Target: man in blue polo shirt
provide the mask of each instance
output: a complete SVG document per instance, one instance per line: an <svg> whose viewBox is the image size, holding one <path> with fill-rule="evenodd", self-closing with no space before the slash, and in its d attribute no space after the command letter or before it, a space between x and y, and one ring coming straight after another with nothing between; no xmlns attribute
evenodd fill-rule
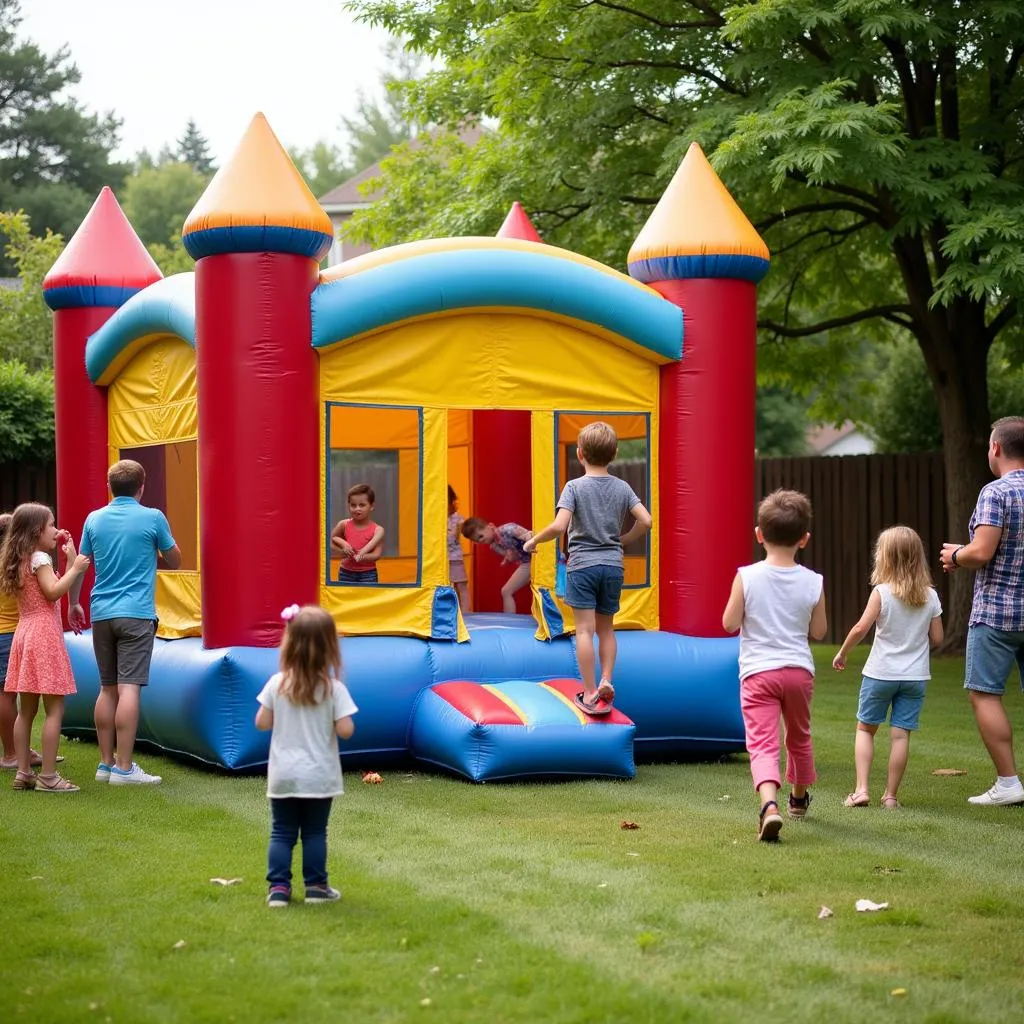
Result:
<svg viewBox="0 0 1024 1024"><path fill-rule="evenodd" d="M113 500L106 506L90 513L85 522L79 551L90 554L95 566L95 580L91 593L92 639L102 687L95 706L95 722L101 757L95 780L120 785L161 783L161 777L148 774L132 759L138 724L141 687L147 685L156 627L155 590L158 551L168 569L179 569L182 558L163 512L140 505L145 482L145 468L134 460L120 460L108 470L108 484ZM70 592L69 624L78 632L85 626L85 614L80 602L81 576Z"/></svg>

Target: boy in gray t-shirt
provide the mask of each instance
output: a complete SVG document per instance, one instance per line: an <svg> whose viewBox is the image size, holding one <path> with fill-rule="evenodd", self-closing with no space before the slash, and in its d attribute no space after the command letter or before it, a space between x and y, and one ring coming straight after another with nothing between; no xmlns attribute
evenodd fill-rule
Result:
<svg viewBox="0 0 1024 1024"><path fill-rule="evenodd" d="M640 538L651 526L651 516L627 482L609 474L608 467L617 453L617 437L612 427L601 421L584 426L578 437L577 455L586 475L568 482L558 500L555 520L524 543L524 552L532 552L538 544L562 536L568 529L569 545L565 602L574 610L577 658L584 690L576 696L576 705L589 714L604 714L610 711L615 692L611 681L618 647L613 626L624 580L623 547ZM596 683L593 637L597 633L601 670L600 683ZM621 524L629 512L636 520L628 533L620 535Z"/></svg>

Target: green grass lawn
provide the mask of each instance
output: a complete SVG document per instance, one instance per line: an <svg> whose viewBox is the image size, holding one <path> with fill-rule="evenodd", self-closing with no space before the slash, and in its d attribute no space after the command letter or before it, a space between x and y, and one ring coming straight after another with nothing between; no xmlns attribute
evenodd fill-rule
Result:
<svg viewBox="0 0 1024 1024"><path fill-rule="evenodd" d="M853 787L853 731L862 649L845 675L833 673L822 648L814 727L820 780L807 822L787 823L777 846L755 842L756 807L745 757L718 763L641 766L635 781L473 785L433 775L384 770L384 785L365 786L352 771L329 828L331 881L345 891L342 904L268 911L263 902L268 815L262 778L228 778L144 755L143 765L165 776L159 789L112 789L92 782L96 746L65 742L66 772L84 791L64 797L0 790L0 935L0 1021L38 1024L188 1022L464 1022L901 1021L1019 1021L1024 1019L1024 933L1022 919L1024 808L969 808L965 797L988 788L994 778L961 687L961 661L937 662L897 813L878 808L888 739L880 731L871 809L846 810L841 800ZM860 897L891 903L887 912L856 914L853 903ZM1019 731L1024 724L1024 702L1014 686L1007 701ZM962 768L967 776L934 777L935 768ZM243 878L230 888L210 884L213 876ZM835 911L831 920L817 919L822 904ZM623 818L640 823L637 831L620 830Z"/></svg>

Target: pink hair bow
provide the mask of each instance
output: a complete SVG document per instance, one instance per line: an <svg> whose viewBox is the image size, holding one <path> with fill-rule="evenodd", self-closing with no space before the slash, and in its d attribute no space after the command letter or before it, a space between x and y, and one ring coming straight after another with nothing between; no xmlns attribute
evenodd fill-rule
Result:
<svg viewBox="0 0 1024 1024"><path fill-rule="evenodd" d="M297 604L292 604L283 609L280 615L283 622L288 622L298 614L300 610L300 606Z"/></svg>

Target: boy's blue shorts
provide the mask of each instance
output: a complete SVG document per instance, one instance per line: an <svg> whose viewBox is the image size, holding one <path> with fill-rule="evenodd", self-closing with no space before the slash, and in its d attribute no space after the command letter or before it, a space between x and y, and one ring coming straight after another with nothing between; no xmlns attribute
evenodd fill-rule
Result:
<svg viewBox="0 0 1024 1024"><path fill-rule="evenodd" d="M918 730L920 713L928 681L922 680L909 681L879 680L864 675L860 692L857 719L864 724L876 726L884 723L891 707L891 726L910 731Z"/></svg>
<svg viewBox="0 0 1024 1024"><path fill-rule="evenodd" d="M565 603L573 609L593 610L602 615L614 615L619 609L621 592L624 580L624 572L622 566L595 565L582 568L569 570L566 574Z"/></svg>

